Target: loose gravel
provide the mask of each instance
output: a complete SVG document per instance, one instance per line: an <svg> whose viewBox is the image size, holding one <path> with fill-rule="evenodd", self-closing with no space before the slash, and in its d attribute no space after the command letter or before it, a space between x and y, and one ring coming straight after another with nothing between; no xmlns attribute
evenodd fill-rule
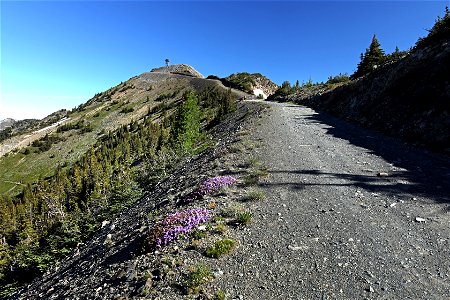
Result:
<svg viewBox="0 0 450 300"><path fill-rule="evenodd" d="M249 230L240 232L241 245L234 255L220 261L220 269L225 271L222 278L214 283L217 289L225 290L230 299L450 299L450 158L413 148L398 141L363 129L305 107L288 104L270 103L269 111L264 118L256 120L252 139L261 141L263 146L254 150L255 154L269 170L269 176L260 184L266 194L266 199L253 205L253 219Z"/></svg>

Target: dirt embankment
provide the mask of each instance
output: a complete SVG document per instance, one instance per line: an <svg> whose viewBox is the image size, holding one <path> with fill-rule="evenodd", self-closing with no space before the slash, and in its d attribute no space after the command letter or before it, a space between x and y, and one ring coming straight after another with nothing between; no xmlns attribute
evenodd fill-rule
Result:
<svg viewBox="0 0 450 300"><path fill-rule="evenodd" d="M399 61L382 67L359 79L321 95L317 95L301 103L351 121L368 128L375 129L391 136L399 137L407 141L427 146L435 150L450 153L450 73L447 68L450 64L450 42L442 41L426 47L414 49L411 53Z"/></svg>

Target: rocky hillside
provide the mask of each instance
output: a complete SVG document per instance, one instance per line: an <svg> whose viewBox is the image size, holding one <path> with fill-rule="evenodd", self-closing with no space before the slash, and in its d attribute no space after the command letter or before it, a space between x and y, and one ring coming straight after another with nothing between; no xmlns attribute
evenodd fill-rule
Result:
<svg viewBox="0 0 450 300"><path fill-rule="evenodd" d="M0 131L3 130L8 127L12 127L16 121L15 120L10 118L5 118L7 119L0 120Z"/></svg>
<svg viewBox="0 0 450 300"><path fill-rule="evenodd" d="M315 95L304 101L300 100L298 102L357 123L363 126L380 131L392 136L399 137L413 143L425 145L439 151L450 153L450 52L450 40L448 32L431 39L421 39L417 46L405 57L396 62L379 67L363 77L324 93Z"/></svg>
<svg viewBox="0 0 450 300"><path fill-rule="evenodd" d="M267 99L271 95L278 89L278 85L272 82L271 80L259 73L254 73L252 74L244 72L242 73L236 73L224 78L220 78L216 76L208 76L209 79L213 79L220 80L225 86L240 90L260 98Z"/></svg>

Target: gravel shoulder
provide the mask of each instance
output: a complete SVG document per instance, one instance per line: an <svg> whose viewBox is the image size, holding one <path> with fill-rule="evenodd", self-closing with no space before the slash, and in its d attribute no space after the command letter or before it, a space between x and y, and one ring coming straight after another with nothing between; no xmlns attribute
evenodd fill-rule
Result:
<svg viewBox="0 0 450 300"><path fill-rule="evenodd" d="M253 205L253 221L249 231L240 232L240 246L234 255L220 261L221 267L225 272L222 279L215 282L216 287L223 290L233 299L450 299L450 293L450 159L411 147L398 141L363 129L305 107L289 104L269 103L269 111L262 119L258 119L252 131L253 139L261 142L261 147L254 148L254 154L269 171L269 176L259 184L266 194L266 199Z"/></svg>

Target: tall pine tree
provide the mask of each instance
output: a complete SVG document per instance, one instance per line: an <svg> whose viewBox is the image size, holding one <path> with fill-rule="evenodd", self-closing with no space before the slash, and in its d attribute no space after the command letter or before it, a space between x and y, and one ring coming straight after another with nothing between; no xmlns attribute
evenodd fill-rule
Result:
<svg viewBox="0 0 450 300"><path fill-rule="evenodd" d="M382 64L385 59L385 53L377 39L374 33L370 46L366 49L365 54L361 54L361 60L359 64L355 73L351 76L351 80L365 75L381 64Z"/></svg>

